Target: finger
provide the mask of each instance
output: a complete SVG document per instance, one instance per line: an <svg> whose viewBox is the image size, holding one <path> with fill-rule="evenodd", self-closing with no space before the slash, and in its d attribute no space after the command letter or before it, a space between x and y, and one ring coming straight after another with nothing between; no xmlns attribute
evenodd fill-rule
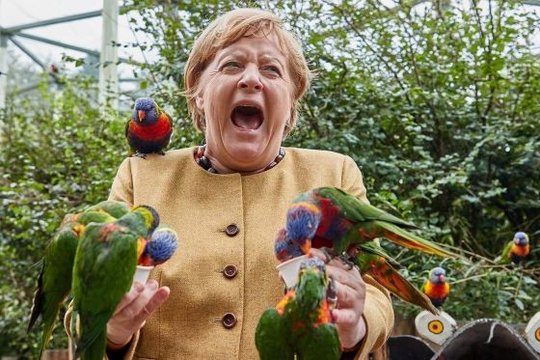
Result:
<svg viewBox="0 0 540 360"><path fill-rule="evenodd" d="M154 294L158 289L158 283L154 280L149 280L144 286L144 290L130 303L122 309L119 313L123 316L134 319L138 317L143 310L144 306L148 303L149 300Z"/></svg>
<svg viewBox="0 0 540 360"><path fill-rule="evenodd" d="M351 328L357 326L359 320L361 315L353 309L348 308L344 309L332 309L332 316L336 326L344 328Z"/></svg>
<svg viewBox="0 0 540 360"><path fill-rule="evenodd" d="M144 324L144 323L157 308L169 297L170 291L169 287L163 287L156 290L148 301L143 307L141 311L135 319L135 321L142 323L141 328Z"/></svg>
<svg viewBox="0 0 540 360"><path fill-rule="evenodd" d="M335 281L347 286L353 289L360 291L365 288L365 284L357 268L353 268L349 270L345 270L342 266L335 265L334 260L332 260L326 267L328 276L332 277Z"/></svg>
<svg viewBox="0 0 540 360"><path fill-rule="evenodd" d="M308 257L316 257L322 260L323 262L328 263L328 259L325 253L320 250L315 248L311 248L309 254L308 252Z"/></svg>
<svg viewBox="0 0 540 360"><path fill-rule="evenodd" d="M112 315L115 315L125 308L125 307L131 303L144 291L145 287L144 285L138 282L135 282L132 286L130 290L123 297L120 302L117 306L114 314Z"/></svg>

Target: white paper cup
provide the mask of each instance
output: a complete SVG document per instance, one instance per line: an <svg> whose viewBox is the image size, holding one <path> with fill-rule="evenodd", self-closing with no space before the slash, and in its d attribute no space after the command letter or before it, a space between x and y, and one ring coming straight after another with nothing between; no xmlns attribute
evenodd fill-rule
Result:
<svg viewBox="0 0 540 360"><path fill-rule="evenodd" d="M138 282L144 285L148 279L149 276L151 271L154 267L155 266L145 266L137 265L135 274L133 279L133 283Z"/></svg>
<svg viewBox="0 0 540 360"><path fill-rule="evenodd" d="M286 261L281 263L276 267L281 277L285 283L287 288L291 288L295 286L298 278L298 274L302 261L308 258L306 254Z"/></svg>

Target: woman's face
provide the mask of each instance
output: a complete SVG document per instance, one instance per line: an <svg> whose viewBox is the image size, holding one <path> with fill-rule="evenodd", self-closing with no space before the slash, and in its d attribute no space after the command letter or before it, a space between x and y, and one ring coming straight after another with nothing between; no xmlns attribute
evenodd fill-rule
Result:
<svg viewBox="0 0 540 360"><path fill-rule="evenodd" d="M291 84L287 58L281 51L274 34L266 36L255 36L245 37L219 51L203 73L200 80L200 88L196 101L197 107L204 112L206 124L205 134L207 147L206 154L211 160L214 167L220 172L255 172L263 169L277 156L283 137L284 127L290 116L291 110L293 85Z"/></svg>

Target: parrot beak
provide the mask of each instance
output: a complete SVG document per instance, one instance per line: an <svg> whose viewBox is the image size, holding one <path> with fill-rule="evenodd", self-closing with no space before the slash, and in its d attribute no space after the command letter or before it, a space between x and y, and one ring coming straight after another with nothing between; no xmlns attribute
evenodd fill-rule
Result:
<svg viewBox="0 0 540 360"><path fill-rule="evenodd" d="M146 112L142 110L139 110L138 113L139 122L141 122L145 119L146 115Z"/></svg>
<svg viewBox="0 0 540 360"><path fill-rule="evenodd" d="M308 254L310 251L312 246L311 245L311 241L310 239L306 239L306 240L300 247L304 254Z"/></svg>
<svg viewBox="0 0 540 360"><path fill-rule="evenodd" d="M445 276L444 275L440 275L439 278L439 282L441 282L441 283L445 281Z"/></svg>

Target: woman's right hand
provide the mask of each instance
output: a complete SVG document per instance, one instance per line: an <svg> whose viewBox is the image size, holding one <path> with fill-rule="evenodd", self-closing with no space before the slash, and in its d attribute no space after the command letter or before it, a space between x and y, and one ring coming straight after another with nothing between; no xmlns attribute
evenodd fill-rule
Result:
<svg viewBox="0 0 540 360"><path fill-rule="evenodd" d="M159 287L158 283L154 280L150 280L144 285L138 282L134 284L128 293L126 293L118 305L115 312L107 325L107 348L111 350L117 350L126 346L131 340L134 334L144 325L147 318L168 298L171 290L167 287Z"/></svg>

